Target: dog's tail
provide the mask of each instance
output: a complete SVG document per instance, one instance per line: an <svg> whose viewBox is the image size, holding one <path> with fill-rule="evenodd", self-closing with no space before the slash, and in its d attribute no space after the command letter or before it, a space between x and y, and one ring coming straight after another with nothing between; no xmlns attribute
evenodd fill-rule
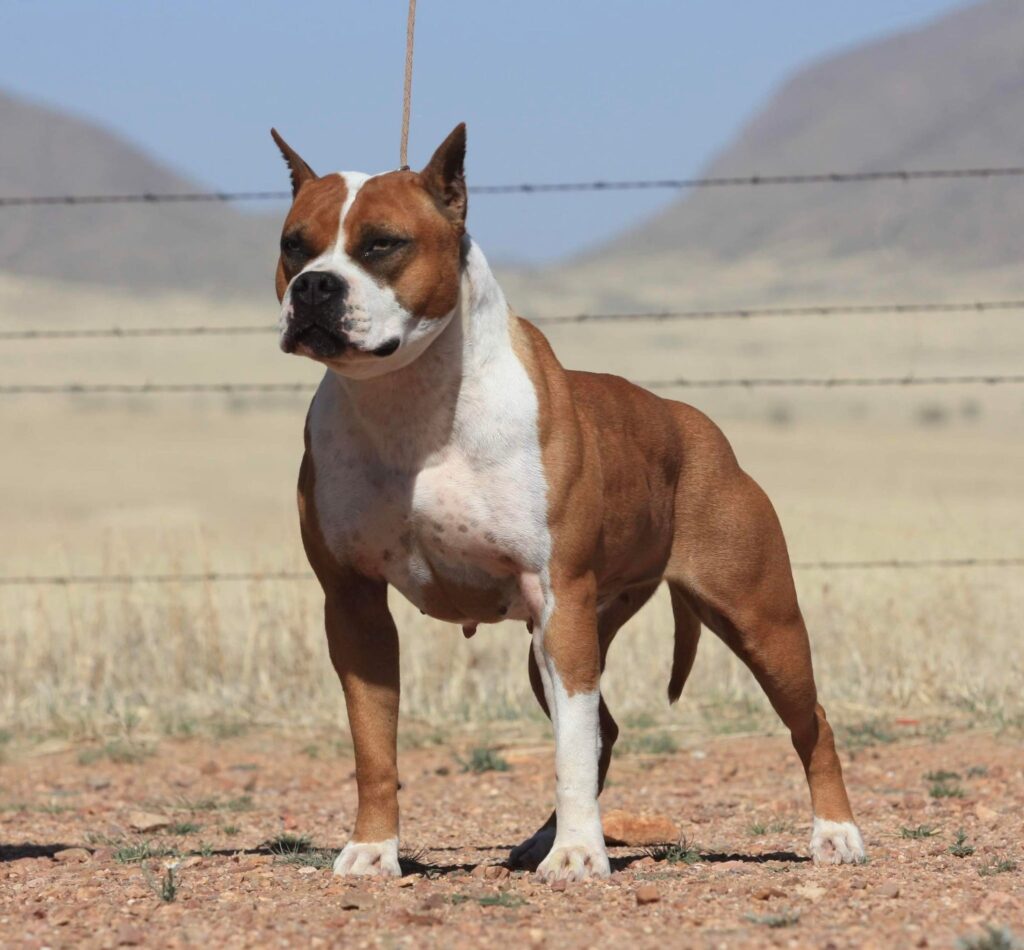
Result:
<svg viewBox="0 0 1024 950"><path fill-rule="evenodd" d="M699 641L701 629L701 622L688 603L682 590L670 582L669 586L675 625L673 659L668 690L669 703L675 703L679 698L693 665Z"/></svg>

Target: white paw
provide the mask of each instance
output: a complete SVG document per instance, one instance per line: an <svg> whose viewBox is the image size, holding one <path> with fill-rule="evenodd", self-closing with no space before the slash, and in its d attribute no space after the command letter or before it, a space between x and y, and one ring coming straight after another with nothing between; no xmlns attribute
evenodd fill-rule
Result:
<svg viewBox="0 0 1024 950"><path fill-rule="evenodd" d="M865 849L861 833L853 822L836 822L815 817L810 844L810 850L814 863L818 865L837 865L847 863L854 864L863 863L866 859Z"/></svg>
<svg viewBox="0 0 1024 950"><path fill-rule="evenodd" d="M360 842L350 841L336 858L333 868L334 874L342 876L366 876L401 877L401 871L398 858L398 838L392 838L377 842Z"/></svg>
<svg viewBox="0 0 1024 950"><path fill-rule="evenodd" d="M536 870L540 864L550 852L556 836L556 827L544 827L510 851L509 863L514 867Z"/></svg>
<svg viewBox="0 0 1024 950"><path fill-rule="evenodd" d="M537 868L537 874L542 880L549 881L563 880L570 881L580 881L594 877L608 877L610 873L609 861L603 841L597 844L559 844L556 840L550 852Z"/></svg>

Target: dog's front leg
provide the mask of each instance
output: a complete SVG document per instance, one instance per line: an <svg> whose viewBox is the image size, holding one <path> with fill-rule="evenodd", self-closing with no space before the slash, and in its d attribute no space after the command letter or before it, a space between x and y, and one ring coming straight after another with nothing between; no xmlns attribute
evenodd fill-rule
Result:
<svg viewBox="0 0 1024 950"><path fill-rule="evenodd" d="M397 724L399 704L399 650L397 632L386 603L386 585L359 578L328 594L325 615L330 656L343 686L355 754L358 806L353 836L334 862L334 873L341 875L401 876L398 854L399 824L397 754Z"/></svg>
<svg viewBox="0 0 1024 950"><path fill-rule="evenodd" d="M551 850L538 867L538 875L547 880L580 880L593 876L607 877L610 872L597 799L600 744L599 703L600 657L596 611L596 584L592 575L550 585L536 575L524 575L521 583L534 619L533 648L554 730L556 751L556 834Z"/></svg>

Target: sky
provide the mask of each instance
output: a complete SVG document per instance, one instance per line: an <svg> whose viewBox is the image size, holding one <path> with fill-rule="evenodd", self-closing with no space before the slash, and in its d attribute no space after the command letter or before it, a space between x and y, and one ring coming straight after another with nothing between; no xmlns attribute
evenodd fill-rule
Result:
<svg viewBox="0 0 1024 950"><path fill-rule="evenodd" d="M409 162L419 168L458 121L469 123L469 183L682 177L698 174L783 80L805 64L860 43L915 26L963 4L949 0L524 0L506 4L479 0L419 0ZM407 0L172 0L3 0L0 4L0 88L96 120L204 186L229 190L285 188L286 174L267 130L274 124L317 172L350 169L379 172L397 166ZM526 263L549 262L599 244L673 200L667 191L550 196L474 196L470 208L470 230L493 259ZM54 182L54 191L75 190L70 182Z"/></svg>

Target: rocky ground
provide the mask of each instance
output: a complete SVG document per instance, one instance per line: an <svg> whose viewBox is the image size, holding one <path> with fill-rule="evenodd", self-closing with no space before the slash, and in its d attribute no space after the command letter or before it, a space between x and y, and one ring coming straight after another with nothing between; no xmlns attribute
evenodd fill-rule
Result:
<svg viewBox="0 0 1024 950"><path fill-rule="evenodd" d="M845 754L850 789L871 856L864 867L816 868L805 858L809 826L802 775L785 738L711 738L674 751L635 752L617 757L603 804L623 838L664 838L664 847L635 845L612 847L613 876L605 881L550 886L502 865L509 849L543 819L552 802L551 749L543 744L474 749L471 743L405 750L401 756L404 878L390 881L337 879L329 866L352 821L356 789L350 752L286 737L248 735L229 739L165 741L147 749L136 742L58 749L51 745L9 749L0 771L0 944L13 947L116 946L468 946L508 944L543 947L633 946L953 947L961 939L983 941L968 946L998 948L1024 934L1024 759L1021 738L980 733L894 739L894 730L868 729Z"/></svg>

